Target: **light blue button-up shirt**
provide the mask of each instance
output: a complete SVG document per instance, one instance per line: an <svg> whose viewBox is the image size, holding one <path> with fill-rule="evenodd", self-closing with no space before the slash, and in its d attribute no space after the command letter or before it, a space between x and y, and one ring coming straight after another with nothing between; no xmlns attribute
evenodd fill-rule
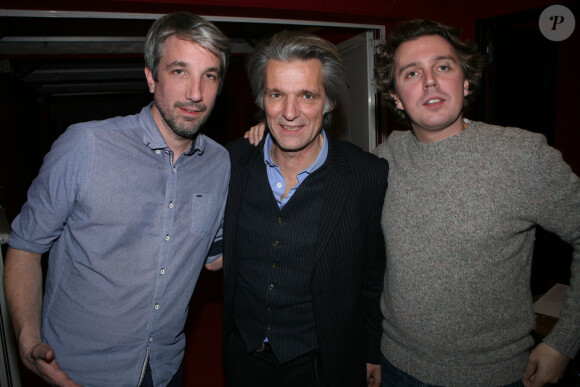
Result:
<svg viewBox="0 0 580 387"><path fill-rule="evenodd" d="M282 208L290 199L303 181L312 173L322 166L326 160L328 153L328 141L325 133L323 129L322 133L323 137L323 145L315 162L310 166L301 172L297 174L298 183L293 187L290 190L287 196L282 199L282 196L286 188L285 180L278 165L274 163L271 157L271 149L273 145L273 140L270 133L268 133L264 143L264 161L267 167L267 175L270 186L278 204L279 208Z"/></svg>
<svg viewBox="0 0 580 387"><path fill-rule="evenodd" d="M201 269L222 220L230 172L229 158L225 149L205 136L199 135L190 150L171 163L173 154L167 146L152 117L148 105L138 115L73 125L54 143L29 191L28 200L13 223L9 244L14 248L37 253L51 251L42 314L42 337L55 351L57 362L74 381L85 386L137 386L146 360L151 364L154 385L164 386L177 370L184 354L185 339L183 331L189 301Z"/></svg>

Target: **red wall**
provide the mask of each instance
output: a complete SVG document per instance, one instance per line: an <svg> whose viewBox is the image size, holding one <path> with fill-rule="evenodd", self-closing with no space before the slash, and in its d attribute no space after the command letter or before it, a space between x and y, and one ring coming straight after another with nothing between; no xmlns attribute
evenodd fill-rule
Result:
<svg viewBox="0 0 580 387"><path fill-rule="evenodd" d="M0 0L0 8L11 9L73 10L82 11L132 12L145 13L165 13L177 10L184 10L203 15L254 17L331 21L355 23L385 24L388 30L400 20L417 18L434 19L463 28L466 36L473 39L475 20L488 17L497 16L559 3L553 0L490 0L478 2L463 0L449 0L443 3L429 0L297 0L116 0L89 1L85 0L26 0L15 2L7 0Z"/></svg>

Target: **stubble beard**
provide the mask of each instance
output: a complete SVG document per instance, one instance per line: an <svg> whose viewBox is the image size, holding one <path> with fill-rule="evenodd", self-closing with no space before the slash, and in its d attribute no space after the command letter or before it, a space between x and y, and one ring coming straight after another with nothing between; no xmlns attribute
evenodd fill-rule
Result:
<svg viewBox="0 0 580 387"><path fill-rule="evenodd" d="M210 112L205 104L185 103L175 103L172 109L156 101L155 102L156 107L166 124L176 136L186 139L192 139L196 137L200 129L207 120ZM177 109L181 107L191 108L193 107L205 113L200 117L195 118L187 117L182 118L186 123L178 123L179 117L175 114L173 109Z"/></svg>

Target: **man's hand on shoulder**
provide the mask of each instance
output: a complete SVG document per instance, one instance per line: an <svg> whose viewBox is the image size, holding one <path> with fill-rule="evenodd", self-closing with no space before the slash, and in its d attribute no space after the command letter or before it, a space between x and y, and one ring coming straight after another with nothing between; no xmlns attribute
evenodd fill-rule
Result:
<svg viewBox="0 0 580 387"><path fill-rule="evenodd" d="M262 121L249 129L247 132L245 132L243 137L247 139L252 145L257 146L260 142L264 136L264 135L266 128L264 121Z"/></svg>
<svg viewBox="0 0 580 387"><path fill-rule="evenodd" d="M569 359L545 343L541 343L531 351L529 359L524 372L523 382L526 387L540 387L549 384L556 383L563 375L569 361Z"/></svg>
<svg viewBox="0 0 580 387"><path fill-rule="evenodd" d="M30 351L22 356L24 364L31 370L41 377L45 381L52 386L67 387L81 387L80 385L71 380L56 362L53 349L45 343L38 343L32 347Z"/></svg>

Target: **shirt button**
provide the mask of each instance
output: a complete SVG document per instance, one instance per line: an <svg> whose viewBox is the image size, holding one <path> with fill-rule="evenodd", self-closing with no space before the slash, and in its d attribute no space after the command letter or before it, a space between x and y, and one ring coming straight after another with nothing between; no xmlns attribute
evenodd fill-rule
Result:
<svg viewBox="0 0 580 387"><path fill-rule="evenodd" d="M156 150L156 154L160 155L159 154L162 152L160 150Z"/></svg>
<svg viewBox="0 0 580 387"><path fill-rule="evenodd" d="M169 235L166 235L164 239L166 240L164 241L169 241L170 238Z"/></svg>
<svg viewBox="0 0 580 387"><path fill-rule="evenodd" d="M169 208L173 208L174 206L173 202L170 202L169 204Z"/></svg>
<svg viewBox="0 0 580 387"><path fill-rule="evenodd" d="M154 309L157 310L159 309L159 305L157 304L155 304Z"/></svg>
<svg viewBox="0 0 580 387"><path fill-rule="evenodd" d="M148 341L151 343L152 341L152 337L149 337Z"/></svg>
<svg viewBox="0 0 580 387"><path fill-rule="evenodd" d="M269 291L270 289L270 291L274 289L274 284L269 284L268 289Z"/></svg>
<svg viewBox="0 0 580 387"><path fill-rule="evenodd" d="M164 275L165 274L165 270L163 269L161 269L160 272L161 275Z"/></svg>
<svg viewBox="0 0 580 387"><path fill-rule="evenodd" d="M282 183L278 182L276 185L277 188L282 188Z"/></svg>
<svg viewBox="0 0 580 387"><path fill-rule="evenodd" d="M174 168L172 170L174 174L176 172L176 168Z"/></svg>

